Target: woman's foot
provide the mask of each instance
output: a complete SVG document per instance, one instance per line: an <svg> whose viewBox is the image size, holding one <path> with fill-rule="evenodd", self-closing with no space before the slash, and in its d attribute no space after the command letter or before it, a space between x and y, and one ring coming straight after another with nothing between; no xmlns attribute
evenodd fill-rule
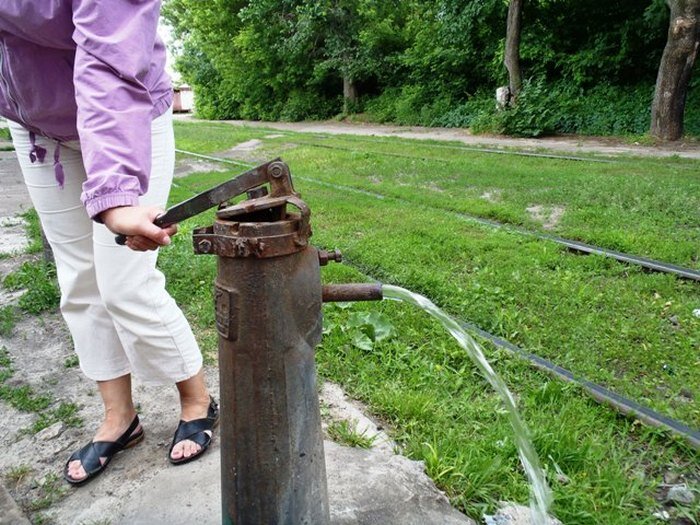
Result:
<svg viewBox="0 0 700 525"><path fill-rule="evenodd" d="M180 428L183 424L200 420L205 420L211 416L210 411L213 400L210 396L206 386L202 369L197 374L186 380L176 384L180 398L181 410L180 423L177 428L181 437ZM211 440L212 434L211 429L202 430L208 439L198 438L199 443L190 439L175 439L169 453L169 458L173 463L184 462L197 456L206 448ZM216 407L216 414L218 422L218 407ZM198 425L189 425L192 429ZM204 425L210 427L212 425Z"/></svg>
<svg viewBox="0 0 700 525"><path fill-rule="evenodd" d="M87 445L73 455L66 466L64 474L69 483L79 483L92 477L90 473L97 469L96 475L109 461L117 448L121 449L136 443L139 435L144 435L138 421L131 393L131 376L127 374L114 379L103 381L98 381L97 385L104 405L105 417L92 442ZM86 469L82 461L77 458L78 454L86 461L90 463ZM118 446L93 445L99 443L116 443ZM135 421L137 425L129 432L130 427ZM90 448L90 453L86 452Z"/></svg>
<svg viewBox="0 0 700 525"><path fill-rule="evenodd" d="M135 412L127 419L113 416L106 418L92 441L73 454L67 463L64 472L65 480L72 484L79 485L102 472L114 455L122 450L138 443L143 437L143 430Z"/></svg>
<svg viewBox="0 0 700 525"><path fill-rule="evenodd" d="M206 396L197 398L181 399L181 422L189 422L205 418L207 418L211 400L207 393ZM189 439L185 439L174 444L170 453L170 459L176 461L192 458L200 453L202 449L201 445ZM213 433L210 429L203 431L211 438Z"/></svg>

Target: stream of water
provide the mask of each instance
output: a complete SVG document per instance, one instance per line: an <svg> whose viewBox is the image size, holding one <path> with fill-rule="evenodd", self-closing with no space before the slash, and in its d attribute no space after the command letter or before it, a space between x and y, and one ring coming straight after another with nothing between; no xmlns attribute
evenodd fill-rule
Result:
<svg viewBox="0 0 700 525"><path fill-rule="evenodd" d="M388 285L382 285L384 298L401 301L415 305L435 317L454 338L465 351L487 381L501 397L507 412L509 420L514 432L514 436L520 459L530 483L531 489L530 505L532 513L532 521L534 525L546 525L548 520L547 514L551 501L551 493L548 486L536 452L530 439L528 429L518 413L514 398L502 379L493 369L485 357L481 348L475 340L461 328L458 322L439 308L424 296L399 287Z"/></svg>

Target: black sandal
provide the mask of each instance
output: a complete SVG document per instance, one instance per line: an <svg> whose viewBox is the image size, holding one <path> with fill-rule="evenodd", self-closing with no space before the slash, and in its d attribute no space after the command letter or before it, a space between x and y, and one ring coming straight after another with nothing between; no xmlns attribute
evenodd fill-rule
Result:
<svg viewBox="0 0 700 525"><path fill-rule="evenodd" d="M207 431L213 432L213 428L219 423L219 408L213 397L210 396L210 403L208 409L207 417L189 421L180 420L171 445L169 449L168 456L170 463L177 465L184 464L200 457L208 448L212 441L212 436L207 433ZM172 458L172 451L176 444L185 440L189 440L198 444L201 448L197 453L189 457L184 457L177 459Z"/></svg>
<svg viewBox="0 0 700 525"><path fill-rule="evenodd" d="M106 469L112 458L118 453L125 449L135 445L143 439L144 433L143 428L136 434L131 435L139 425L139 419L137 414L127 430L114 442L100 441L91 442L72 454L66 463L63 476L66 481L73 485L81 485L93 479ZM69 476L68 469L70 463L78 459L86 473L86 478L76 479ZM104 464L100 460L100 458L105 458Z"/></svg>

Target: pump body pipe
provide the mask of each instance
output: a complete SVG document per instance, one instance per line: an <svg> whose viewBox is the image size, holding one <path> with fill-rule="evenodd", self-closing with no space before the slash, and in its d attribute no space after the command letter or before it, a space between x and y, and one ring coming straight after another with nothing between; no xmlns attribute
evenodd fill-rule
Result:
<svg viewBox="0 0 700 525"><path fill-rule="evenodd" d="M219 335L219 361L221 408L221 474L223 523L241 525L329 525L330 517L320 412L316 381L315 348L322 338L322 301L378 300L382 298L381 284L366 284L321 286L320 267L331 261L342 261L341 252L320 250L310 245L310 210L293 188L288 167L281 160L261 165L256 181L230 182L248 193L248 198L234 205L222 204L212 226L196 229L193 234L194 253L217 255L218 267L215 288L216 327Z"/></svg>

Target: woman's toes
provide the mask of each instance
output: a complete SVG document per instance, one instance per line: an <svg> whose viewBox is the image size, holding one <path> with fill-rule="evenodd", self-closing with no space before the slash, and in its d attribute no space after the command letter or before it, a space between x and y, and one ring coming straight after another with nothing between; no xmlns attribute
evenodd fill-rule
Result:
<svg viewBox="0 0 700 525"><path fill-rule="evenodd" d="M182 443L177 443L173 448L171 454L171 458L177 460L182 458L183 456L183 443L181 442Z"/></svg>
<svg viewBox="0 0 700 525"><path fill-rule="evenodd" d="M187 441L185 447L185 457L191 457L197 453L199 451L200 447L195 443L191 441Z"/></svg>
<svg viewBox="0 0 700 525"><path fill-rule="evenodd" d="M191 457L197 454L201 449L199 445L189 440L185 440L175 445L171 454L172 459L179 460L177 459L187 458Z"/></svg>
<svg viewBox="0 0 700 525"><path fill-rule="evenodd" d="M68 474L70 478L77 481L86 478L86 473L79 460L75 460L70 463L68 469Z"/></svg>

